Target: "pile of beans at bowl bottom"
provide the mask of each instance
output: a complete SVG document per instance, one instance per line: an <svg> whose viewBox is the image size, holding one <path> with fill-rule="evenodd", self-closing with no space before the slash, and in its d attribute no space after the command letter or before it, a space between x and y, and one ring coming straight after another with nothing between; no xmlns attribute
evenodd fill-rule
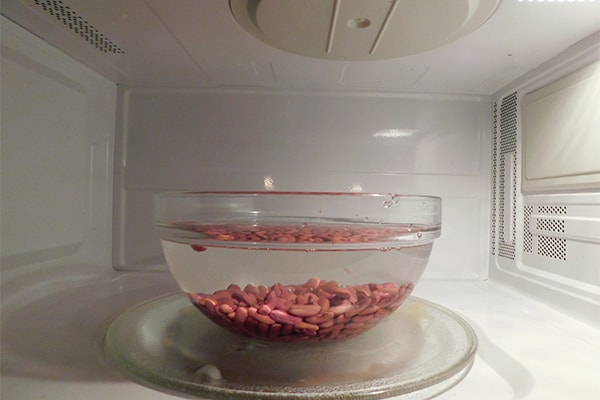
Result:
<svg viewBox="0 0 600 400"><path fill-rule="evenodd" d="M290 284L276 283L270 286L248 284L242 289L239 285L231 284L225 289L216 291L211 294L188 293L190 300L201 312L218 325L251 338L277 342L317 342L342 339L357 336L375 325L399 307L410 295L414 287L412 283L400 285L393 283L375 283L340 286L336 281L326 281L314 277L302 284Z"/></svg>

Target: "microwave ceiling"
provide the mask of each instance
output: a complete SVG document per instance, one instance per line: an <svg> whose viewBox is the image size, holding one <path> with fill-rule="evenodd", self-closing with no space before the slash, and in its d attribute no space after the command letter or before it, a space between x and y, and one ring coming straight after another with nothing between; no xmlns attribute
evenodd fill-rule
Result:
<svg viewBox="0 0 600 400"><path fill-rule="evenodd" d="M129 86L188 88L240 88L276 90L312 90L474 94L489 95L591 34L600 39L600 0L282 0L2 0L2 14L116 83Z"/></svg>

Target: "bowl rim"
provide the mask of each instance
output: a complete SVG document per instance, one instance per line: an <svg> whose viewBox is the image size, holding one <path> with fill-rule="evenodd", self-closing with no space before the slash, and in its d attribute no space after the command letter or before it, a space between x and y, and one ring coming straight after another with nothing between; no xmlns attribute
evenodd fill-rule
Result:
<svg viewBox="0 0 600 400"><path fill-rule="evenodd" d="M435 201L440 201L441 197L432 195L418 194L406 194L391 192L352 192L330 191L270 191L266 190L262 191L189 191L168 190L155 192L154 195L158 197L179 196L183 197L222 196L229 196L233 197L238 196L244 197L245 196L294 196L317 197L321 196L358 197L386 197L420 199Z"/></svg>
<svg viewBox="0 0 600 400"><path fill-rule="evenodd" d="M283 224L296 224L299 220L293 215L251 214L258 219L228 219L226 223L216 220L209 219L200 223L193 223L192 219L160 217L155 213L154 225L161 231L160 236L171 241L202 246L282 250L305 249L334 251L343 250L357 250L412 247L429 243L441 235L441 198L436 196L406 195L389 193L341 192L259 191L165 191L155 194L155 212L160 207L176 206L180 201L184 202L183 206L193 211L195 202L205 199L213 201L244 199L252 201L261 198L278 202L293 197L300 201L304 198L310 204L336 198L351 205L360 206L363 198L368 203L383 201L383 207L388 208L397 203L422 203L428 211L424 211L428 221L388 221L363 219L359 221L351 217L345 218L319 215L318 220L301 225L318 225L330 227L346 228L355 224L373 229L414 226L414 231L403 232L402 237L356 242L281 242L270 240L253 241L230 239L224 240L208 237L201 237L199 227L209 228L216 226L237 225L251 227L279 226ZM198 226L194 229L183 227L187 223ZM183 225L177 226L173 223L178 222Z"/></svg>

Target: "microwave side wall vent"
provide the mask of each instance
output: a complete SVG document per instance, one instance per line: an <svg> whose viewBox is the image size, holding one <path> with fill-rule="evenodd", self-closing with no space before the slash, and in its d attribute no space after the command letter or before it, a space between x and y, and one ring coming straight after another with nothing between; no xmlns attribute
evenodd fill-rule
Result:
<svg viewBox="0 0 600 400"><path fill-rule="evenodd" d="M600 161L597 150L600 145L600 62L598 58L600 43L597 36L591 36L589 40L582 41L507 86L493 96L493 136L491 173L492 223L490 266L490 278L500 280L530 295L539 297L553 307L595 325L600 322L600 190Z"/></svg>
<svg viewBox="0 0 600 400"><path fill-rule="evenodd" d="M92 25L78 13L59 0L33 0L33 3L46 13L55 18L67 28L76 34L81 38L103 53L121 54L125 54L125 51L108 38L100 31Z"/></svg>
<svg viewBox="0 0 600 400"><path fill-rule="evenodd" d="M558 206L550 205L537 206L529 205L524 207L523 252L562 261L567 261L567 246L568 242L566 238L562 237L565 233L566 220L560 216L567 216L567 206ZM535 227L534 231L539 233L534 233L530 227L530 223Z"/></svg>
<svg viewBox="0 0 600 400"><path fill-rule="evenodd" d="M530 229L528 224L524 224L523 235L523 252L531 254L533 253L533 235ZM533 206L523 206L523 220L528 221L533 212Z"/></svg>
<svg viewBox="0 0 600 400"><path fill-rule="evenodd" d="M516 228L516 214L517 170L517 158L516 154L517 146L517 93L515 92L502 99L500 106L499 145L499 156L495 161L498 165L498 216L498 252L499 256L511 259L515 258Z"/></svg>
<svg viewBox="0 0 600 400"><path fill-rule="evenodd" d="M492 256L497 256L497 207L498 185L498 176L497 178L498 170L498 102L493 102L492 119L493 123L492 152L491 179L491 193L490 197L491 201L490 239L490 251Z"/></svg>

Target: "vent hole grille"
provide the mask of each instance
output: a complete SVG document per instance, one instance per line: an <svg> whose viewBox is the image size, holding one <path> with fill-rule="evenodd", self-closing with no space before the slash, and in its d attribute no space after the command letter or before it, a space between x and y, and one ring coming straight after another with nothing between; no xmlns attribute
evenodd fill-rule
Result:
<svg viewBox="0 0 600 400"><path fill-rule="evenodd" d="M493 138L492 161L492 189L491 198L492 204L491 211L491 254L496 256L496 233L497 207L497 188L498 158L498 104L494 102L493 111Z"/></svg>
<svg viewBox="0 0 600 400"><path fill-rule="evenodd" d="M566 215L567 211L567 207L565 206L539 206L539 212L545 214L553 214Z"/></svg>
<svg viewBox="0 0 600 400"><path fill-rule="evenodd" d="M536 229L542 231L552 232L565 233L565 220L545 219L538 219L536 222Z"/></svg>
<svg viewBox="0 0 600 400"><path fill-rule="evenodd" d="M517 95L516 92L504 98L501 103L500 124L500 150L501 154L516 151L517 143Z"/></svg>
<svg viewBox="0 0 600 400"><path fill-rule="evenodd" d="M533 206L525 206L524 209L524 219L525 223L524 224L523 247L524 252L529 253L533 253L533 236L529 228L529 224L527 223L533 211Z"/></svg>
<svg viewBox="0 0 600 400"><path fill-rule="evenodd" d="M82 17L59 0L34 0L34 3L47 13L55 18L66 27L78 35L87 42L103 53L121 54L125 54L124 50L122 49L91 25Z"/></svg>
<svg viewBox="0 0 600 400"><path fill-rule="evenodd" d="M567 250L566 252L567 243L566 239L562 238L551 237L545 236L538 236L538 249L537 254L541 256L552 258L564 261L566 261L567 257Z"/></svg>
<svg viewBox="0 0 600 400"><path fill-rule="evenodd" d="M563 234L566 230L566 220L557 217L567 215L567 206L547 205L524 206L523 243L523 252L537 255L541 257L551 258L563 261L567 261L567 249L568 239L558 237L552 234ZM537 213L538 217L535 220L535 229L539 232L547 232L547 235L533 234L529 228L532 213ZM540 217L539 214L545 214L553 218L548 218Z"/></svg>
<svg viewBox="0 0 600 400"><path fill-rule="evenodd" d="M513 157L512 165L505 165L504 157L500 157L499 176L499 234L500 238L504 237L505 229L510 228L504 226L505 217L512 219L512 243L506 243L500 240L498 252L499 256L515 260L516 207L517 179L513 179L511 191L507 189L504 177L506 174L506 169L512 168L512 176L517 177L517 157ZM500 107L500 155L512 153L516 153L517 143L517 91L502 99ZM512 215L508 216L504 216L505 202L511 202ZM506 195L512 193L512 197Z"/></svg>

